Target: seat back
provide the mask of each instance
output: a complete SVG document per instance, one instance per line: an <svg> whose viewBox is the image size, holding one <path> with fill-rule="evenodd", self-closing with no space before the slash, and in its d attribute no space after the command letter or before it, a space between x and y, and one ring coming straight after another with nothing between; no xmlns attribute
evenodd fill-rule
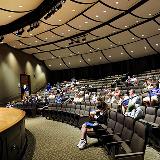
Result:
<svg viewBox="0 0 160 160"><path fill-rule="evenodd" d="M122 132L124 122L125 116L122 114L117 112L117 119L114 130L115 135L117 133L121 134Z"/></svg>
<svg viewBox="0 0 160 160"><path fill-rule="evenodd" d="M110 111L109 116L109 117L107 125L108 128L114 129L116 122L116 118L117 112L113 111Z"/></svg>
<svg viewBox="0 0 160 160"><path fill-rule="evenodd" d="M131 140L133 133L133 132L135 121L133 118L129 117L125 117L124 124L124 128L123 128L121 136L122 140Z"/></svg>
<svg viewBox="0 0 160 160"><path fill-rule="evenodd" d="M151 107L147 107L146 110L146 112L144 120L146 120L148 122L154 122L156 117L156 108Z"/></svg>
<svg viewBox="0 0 160 160"><path fill-rule="evenodd" d="M147 137L147 125L143 124L142 122L136 121L135 123L133 136L132 137L130 147L133 153L134 152L144 152L146 147Z"/></svg>
<svg viewBox="0 0 160 160"><path fill-rule="evenodd" d="M160 109L158 109L157 112L157 116L155 122L155 123L160 125Z"/></svg>

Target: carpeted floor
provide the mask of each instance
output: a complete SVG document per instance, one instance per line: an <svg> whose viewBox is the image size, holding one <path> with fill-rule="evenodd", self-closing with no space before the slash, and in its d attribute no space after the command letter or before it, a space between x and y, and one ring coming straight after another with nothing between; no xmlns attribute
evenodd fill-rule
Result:
<svg viewBox="0 0 160 160"><path fill-rule="evenodd" d="M76 146L79 140L80 131L79 129L64 123L48 120L42 117L39 117L35 118L27 118L26 121L26 127L27 131L28 143L27 149L25 154L23 160L85 160L83 159L90 160L108 160L108 158L105 154L103 148L95 146L94 143L95 145L97 141L98 140L89 138L88 140L88 144L89 144L87 148L83 150L79 150ZM160 158L160 153L150 147L147 147L146 153L145 156L145 160L159 160Z"/></svg>

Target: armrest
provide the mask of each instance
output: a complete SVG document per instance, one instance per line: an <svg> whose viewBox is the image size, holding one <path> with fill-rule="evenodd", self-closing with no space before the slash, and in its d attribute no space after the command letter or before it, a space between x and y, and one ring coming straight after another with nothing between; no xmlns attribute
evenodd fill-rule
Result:
<svg viewBox="0 0 160 160"><path fill-rule="evenodd" d="M100 138L103 144L104 143L108 141L111 141L113 138L113 134L110 134L106 135L101 135Z"/></svg>
<svg viewBox="0 0 160 160"><path fill-rule="evenodd" d="M160 125L155 123L149 122L149 124L150 124L152 128L158 128L156 129L160 128Z"/></svg>
<svg viewBox="0 0 160 160"><path fill-rule="evenodd" d="M148 124L148 122L147 121L143 119L140 119L138 120L144 124Z"/></svg>
<svg viewBox="0 0 160 160"><path fill-rule="evenodd" d="M128 156L128 158L140 156L144 156L144 153L142 152L137 152L133 153L121 154L115 155L115 159L120 159L125 158L125 160Z"/></svg>

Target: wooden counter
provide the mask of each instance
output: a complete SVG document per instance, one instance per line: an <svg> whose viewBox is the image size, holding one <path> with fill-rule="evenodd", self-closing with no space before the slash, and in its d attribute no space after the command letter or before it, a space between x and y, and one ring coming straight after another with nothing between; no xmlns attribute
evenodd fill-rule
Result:
<svg viewBox="0 0 160 160"><path fill-rule="evenodd" d="M16 160L20 159L24 150L26 142L25 129L25 112L21 110L13 108L0 108L0 160Z"/></svg>
<svg viewBox="0 0 160 160"><path fill-rule="evenodd" d="M14 125L25 117L25 112L21 110L13 108L0 108L0 132L1 132L9 128Z"/></svg>

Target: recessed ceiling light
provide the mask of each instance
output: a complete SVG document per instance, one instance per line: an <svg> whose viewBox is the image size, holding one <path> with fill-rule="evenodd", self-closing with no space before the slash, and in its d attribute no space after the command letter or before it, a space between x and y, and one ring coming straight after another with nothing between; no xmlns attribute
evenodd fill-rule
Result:
<svg viewBox="0 0 160 160"><path fill-rule="evenodd" d="M60 19L59 21L61 21Z"/></svg>
<svg viewBox="0 0 160 160"><path fill-rule="evenodd" d="M69 64L70 66L70 61Z"/></svg>
<svg viewBox="0 0 160 160"><path fill-rule="evenodd" d="M136 23L140 22L138 21L137 19Z"/></svg>
<svg viewBox="0 0 160 160"><path fill-rule="evenodd" d="M53 34L52 37L54 37Z"/></svg>
<svg viewBox="0 0 160 160"><path fill-rule="evenodd" d="M128 26L125 26L126 29Z"/></svg>
<svg viewBox="0 0 160 160"><path fill-rule="evenodd" d="M61 62L60 65L62 65Z"/></svg>
<svg viewBox="0 0 160 160"><path fill-rule="evenodd" d="M85 21L85 25L86 24L89 22Z"/></svg>
<svg viewBox="0 0 160 160"><path fill-rule="evenodd" d="M75 9L71 10L74 12L75 12Z"/></svg>
<svg viewBox="0 0 160 160"><path fill-rule="evenodd" d="M62 35L64 34L63 32Z"/></svg>
<svg viewBox="0 0 160 160"><path fill-rule="evenodd" d="M108 56L111 57L111 55Z"/></svg>
<svg viewBox="0 0 160 160"><path fill-rule="evenodd" d="M80 53L79 50L78 53Z"/></svg>
<svg viewBox="0 0 160 160"><path fill-rule="evenodd" d="M100 16L96 15L96 19L97 18Z"/></svg>
<svg viewBox="0 0 160 160"><path fill-rule="evenodd" d="M102 11L105 13L106 13L106 10Z"/></svg>
<svg viewBox="0 0 160 160"><path fill-rule="evenodd" d="M100 61L102 58L103 57L100 57Z"/></svg>
<svg viewBox="0 0 160 160"><path fill-rule="evenodd" d="M60 56L59 57L60 59Z"/></svg>
<svg viewBox="0 0 160 160"><path fill-rule="evenodd" d="M113 31L114 34L116 31Z"/></svg>
<svg viewBox="0 0 160 160"><path fill-rule="evenodd" d="M22 45L21 42L20 45Z"/></svg>
<svg viewBox="0 0 160 160"><path fill-rule="evenodd" d="M99 50L99 48L96 49Z"/></svg>
<svg viewBox="0 0 160 160"><path fill-rule="evenodd" d="M119 2L116 2L117 5Z"/></svg>
<svg viewBox="0 0 160 160"><path fill-rule="evenodd" d="M17 6L20 8L24 7L20 5L21 6Z"/></svg>
<svg viewBox="0 0 160 160"><path fill-rule="evenodd" d="M114 45L109 45L112 47Z"/></svg>
<svg viewBox="0 0 160 160"><path fill-rule="evenodd" d="M90 52L92 51L91 49Z"/></svg>
<svg viewBox="0 0 160 160"><path fill-rule="evenodd" d="M51 67L51 65L48 66Z"/></svg>
<svg viewBox="0 0 160 160"><path fill-rule="evenodd" d="M49 38L46 37L45 39L47 40Z"/></svg>
<svg viewBox="0 0 160 160"><path fill-rule="evenodd" d="M69 29L68 31L70 31Z"/></svg>
<svg viewBox="0 0 160 160"><path fill-rule="evenodd" d="M54 58L52 55L52 60Z"/></svg>
<svg viewBox="0 0 160 160"><path fill-rule="evenodd" d="M4 41L0 42L2 44L5 42L2 42Z"/></svg>
<svg viewBox="0 0 160 160"><path fill-rule="evenodd" d="M157 47L159 44L156 44Z"/></svg>
<svg viewBox="0 0 160 160"><path fill-rule="evenodd" d="M149 17L150 16L153 14L149 13Z"/></svg>
<svg viewBox="0 0 160 160"><path fill-rule="evenodd" d="M16 47L14 46L13 46L14 48Z"/></svg>
<svg viewBox="0 0 160 160"><path fill-rule="evenodd" d="M13 16L10 15L7 17L11 18Z"/></svg>
<svg viewBox="0 0 160 160"><path fill-rule="evenodd" d="M90 61L90 59L87 60Z"/></svg>
<svg viewBox="0 0 160 160"><path fill-rule="evenodd" d="M81 64L81 59L80 62Z"/></svg>
<svg viewBox="0 0 160 160"><path fill-rule="evenodd" d="M134 40L136 38L133 37L132 39Z"/></svg>
<svg viewBox="0 0 160 160"><path fill-rule="evenodd" d="M143 33L142 36L143 37L144 37Z"/></svg>
<svg viewBox="0 0 160 160"><path fill-rule="evenodd" d="M130 52L133 53L133 51Z"/></svg>
<svg viewBox="0 0 160 160"><path fill-rule="evenodd" d="M122 51L121 54L122 55L123 55Z"/></svg>
<svg viewBox="0 0 160 160"><path fill-rule="evenodd" d="M144 49L146 50L147 48L145 45Z"/></svg>
<svg viewBox="0 0 160 160"><path fill-rule="evenodd" d="M69 55L72 56L72 54Z"/></svg>
<svg viewBox="0 0 160 160"><path fill-rule="evenodd" d="M37 43L39 41L34 41Z"/></svg>
<svg viewBox="0 0 160 160"><path fill-rule="evenodd" d="M160 31L160 28L157 29Z"/></svg>
<svg viewBox="0 0 160 160"><path fill-rule="evenodd" d="M29 34L32 36L32 33Z"/></svg>

